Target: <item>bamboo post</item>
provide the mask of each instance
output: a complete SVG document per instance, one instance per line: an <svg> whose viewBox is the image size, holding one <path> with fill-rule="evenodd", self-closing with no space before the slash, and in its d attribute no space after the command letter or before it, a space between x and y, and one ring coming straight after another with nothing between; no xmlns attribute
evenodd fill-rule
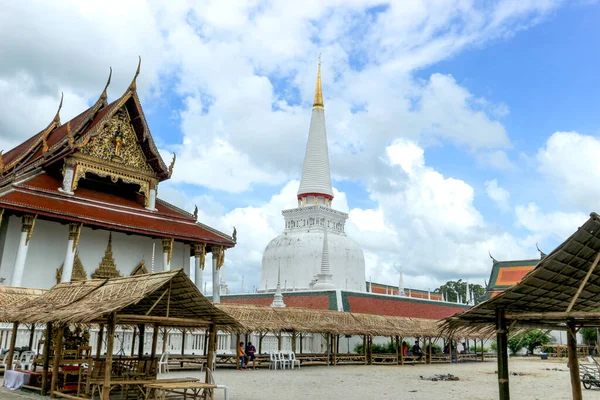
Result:
<svg viewBox="0 0 600 400"><path fill-rule="evenodd" d="M432 340L430 336L429 339L429 343L428 352L429 364L432 364Z"/></svg>
<svg viewBox="0 0 600 400"><path fill-rule="evenodd" d="M145 324L140 324L138 327L139 332L138 351L138 358L141 360L143 357L144 350L145 334Z"/></svg>
<svg viewBox="0 0 600 400"><path fill-rule="evenodd" d="M114 344L115 328L115 312L109 314L107 321L107 349L105 361L105 365L104 380L102 394L102 400L109 400L110 394L110 385L112 368L113 348Z"/></svg>
<svg viewBox="0 0 600 400"><path fill-rule="evenodd" d="M568 355L570 372L572 391L572 396L573 400L582 400L581 382L579 372L579 366L577 356L576 329L573 321L568 321L567 324L568 329L567 333L567 337Z"/></svg>
<svg viewBox="0 0 600 400"><path fill-rule="evenodd" d="M64 331L64 325L60 325L58 330L55 347L53 367L52 370L52 375L50 391L51 397L54 398L56 397L54 393L55 392L58 381L59 370L62 356L63 339Z"/></svg>
<svg viewBox="0 0 600 400"><path fill-rule="evenodd" d="M43 353L42 376L42 382L41 395L44 396L47 394L47 386L48 374L50 355L50 350L52 334L52 323L47 323L46 328L46 342L44 346Z"/></svg>
<svg viewBox="0 0 600 400"><path fill-rule="evenodd" d="M364 361L364 365L367 365L367 336L365 335L363 335L363 351Z"/></svg>
<svg viewBox="0 0 600 400"><path fill-rule="evenodd" d="M240 358L239 351L240 335L241 334L237 333L236 338L236 348L235 352L236 356L236 365L239 369L240 365Z"/></svg>
<svg viewBox="0 0 600 400"><path fill-rule="evenodd" d="M162 349L162 353L163 355L166 351L167 343L168 332L166 326L163 330L163 336Z"/></svg>
<svg viewBox="0 0 600 400"><path fill-rule="evenodd" d="M339 348L339 335L335 335L334 337L334 341L333 346L334 344L333 359L333 365L336 366L337 364L337 355Z"/></svg>
<svg viewBox="0 0 600 400"><path fill-rule="evenodd" d="M14 351L16 344L16 338L17 338L19 322L14 322L13 327L10 343L9 351L8 356L6 370L12 370L13 359L14 355Z"/></svg>
<svg viewBox="0 0 600 400"><path fill-rule="evenodd" d="M204 332L204 351L203 353L206 357L208 350L208 345L209 335L206 329Z"/></svg>
<svg viewBox="0 0 600 400"><path fill-rule="evenodd" d="M181 360L180 366L183 367L184 365L183 359L185 355L186 334L186 331L187 330L183 329L182 330L181 350L182 362Z"/></svg>
<svg viewBox="0 0 600 400"><path fill-rule="evenodd" d="M208 350L207 359L207 369L212 371L214 367L213 364L213 356L215 349L216 335L217 331L215 323L211 323L209 330ZM209 382L208 377L208 372L207 372L205 382Z"/></svg>
<svg viewBox="0 0 600 400"><path fill-rule="evenodd" d="M399 337L397 336L395 337L396 345L396 364L398 365L400 362L400 350Z"/></svg>
<svg viewBox="0 0 600 400"><path fill-rule="evenodd" d="M327 348L327 365L330 365L331 351L330 343L331 341L331 335L332 334L328 333L326 338Z"/></svg>
<svg viewBox="0 0 600 400"><path fill-rule="evenodd" d="M132 343L131 352L131 356L133 359L135 352L135 346L137 331L137 327L134 327L133 333L132 336Z"/></svg>
<svg viewBox="0 0 600 400"><path fill-rule="evenodd" d="M277 336L278 344L278 351L282 351L282 338L281 334L282 334L280 330Z"/></svg>
<svg viewBox="0 0 600 400"><path fill-rule="evenodd" d="M498 353L497 357L498 369L499 400L510 400L509 387L508 358L507 341L507 329L504 308L496 308L496 327L497 349Z"/></svg>
<svg viewBox="0 0 600 400"><path fill-rule="evenodd" d="M33 346L35 331L35 324L31 324L30 331L29 346L29 350L32 351L33 351Z"/></svg>
<svg viewBox="0 0 600 400"><path fill-rule="evenodd" d="M399 338L399 343L401 347L400 354L400 365L404 365L404 353L403 338Z"/></svg>
<svg viewBox="0 0 600 400"><path fill-rule="evenodd" d="M448 345L449 351L450 363L454 362L453 361L453 339L451 335L449 338L449 347Z"/></svg>
<svg viewBox="0 0 600 400"><path fill-rule="evenodd" d="M156 324L154 326L152 339L151 354L151 361L152 365L155 365L156 351L158 338L159 332L159 326L160 325Z"/></svg>
<svg viewBox="0 0 600 400"><path fill-rule="evenodd" d="M299 334L299 338L300 354L304 353L303 352L303 334L301 333Z"/></svg>
<svg viewBox="0 0 600 400"><path fill-rule="evenodd" d="M484 339L481 339L481 361L484 362L485 360L484 342Z"/></svg>
<svg viewBox="0 0 600 400"><path fill-rule="evenodd" d="M97 340L96 357L100 358L102 348L103 336L104 326L105 325L101 324L99 326L99 331Z"/></svg>
<svg viewBox="0 0 600 400"><path fill-rule="evenodd" d="M373 350L372 346L373 338L370 334L368 343L369 347L369 365L373 365L372 361L373 359Z"/></svg>
<svg viewBox="0 0 600 400"><path fill-rule="evenodd" d="M258 351L259 354L262 354L262 342L265 334L261 332L259 332L259 336Z"/></svg>
<svg viewBox="0 0 600 400"><path fill-rule="evenodd" d="M291 344L292 348L292 352L295 353L296 353L296 337L297 335L295 330L293 330L292 333L292 342Z"/></svg>

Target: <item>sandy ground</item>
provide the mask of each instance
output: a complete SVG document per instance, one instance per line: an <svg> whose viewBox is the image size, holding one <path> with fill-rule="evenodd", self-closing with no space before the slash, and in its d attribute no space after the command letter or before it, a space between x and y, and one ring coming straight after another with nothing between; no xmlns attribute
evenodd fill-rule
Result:
<svg viewBox="0 0 600 400"><path fill-rule="evenodd" d="M397 366L340 366L336 367L310 366L297 370L271 371L264 369L253 371L239 371L231 369L217 369L215 376L217 383L229 385L232 400L341 399L346 400L361 399L400 399L404 400L447 399L473 400L498 398L495 360L483 363L443 364L396 367ZM536 359L510 359L510 371L525 374L521 376L510 376L511 398L519 400L524 399L530 400L571 399L571 389L566 361L543 361ZM0 399L16 400L43 399L39 396L0 389ZM450 382L434 382L421 380L420 375L425 377L445 373L450 373L459 377L460 381ZM583 389L583 399L600 399L600 388L589 390ZM169 377L198 377L201 373L197 371L170 372ZM217 391L217 399L223 399L222 391ZM561 371L549 370L557 367Z"/></svg>

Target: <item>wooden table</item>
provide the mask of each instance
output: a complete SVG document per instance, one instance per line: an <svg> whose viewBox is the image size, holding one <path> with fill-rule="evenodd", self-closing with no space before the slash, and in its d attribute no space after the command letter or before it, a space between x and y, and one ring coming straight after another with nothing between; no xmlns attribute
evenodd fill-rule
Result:
<svg viewBox="0 0 600 400"><path fill-rule="evenodd" d="M208 394L206 389L217 389L217 385L199 382L156 382L154 383L149 383L145 385L145 400L155 399L156 400L164 400L169 392L180 395L183 395L183 398L200 399L198 398L206 399ZM214 399L214 390L210 394L210 399Z"/></svg>

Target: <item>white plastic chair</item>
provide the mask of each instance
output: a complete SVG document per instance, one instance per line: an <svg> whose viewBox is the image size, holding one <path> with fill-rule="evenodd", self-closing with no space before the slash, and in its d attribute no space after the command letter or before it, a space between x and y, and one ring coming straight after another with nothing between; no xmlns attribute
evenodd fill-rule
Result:
<svg viewBox="0 0 600 400"><path fill-rule="evenodd" d="M229 389L227 386L223 385L216 384L212 373L210 369L207 368L207 372L208 382L206 383L216 385L216 389L223 389L224 391L224 398L225 400L229 400ZM207 390L211 390L213 389L209 389Z"/></svg>
<svg viewBox="0 0 600 400"><path fill-rule="evenodd" d="M5 353L2 363L0 364L0 368L4 368L4 370L7 370L8 368L8 363L7 365L9 353L7 353L9 352ZM15 351L13 355L12 366L13 367L10 369L15 369L18 362L19 356L19 352L17 352Z"/></svg>
<svg viewBox="0 0 600 400"><path fill-rule="evenodd" d="M280 364L280 365L282 369L286 369L288 364L288 360L287 360L282 352L278 352L280 353L276 353L278 357Z"/></svg>
<svg viewBox="0 0 600 400"><path fill-rule="evenodd" d="M300 368L300 360L297 359L294 352L290 352L289 355L289 360L291 368L292 369L294 369L294 364L297 364L299 370Z"/></svg>
<svg viewBox="0 0 600 400"><path fill-rule="evenodd" d="M164 352L161 356L160 360L158 364L158 372L159 374L163 373L163 367L165 372L165 373L169 373L169 360L168 362L169 356L169 352Z"/></svg>
<svg viewBox="0 0 600 400"><path fill-rule="evenodd" d="M271 369L276 370L279 364L279 361L276 356L272 353L268 353L269 355L270 362L269 365L269 369Z"/></svg>
<svg viewBox="0 0 600 400"><path fill-rule="evenodd" d="M30 370L33 364L33 360L36 354L32 351L25 351L21 353L20 357L20 361L19 361L21 369L25 369Z"/></svg>
<svg viewBox="0 0 600 400"><path fill-rule="evenodd" d="M212 363L212 371L214 372L216 368L216 364L217 354L216 352L213 352Z"/></svg>

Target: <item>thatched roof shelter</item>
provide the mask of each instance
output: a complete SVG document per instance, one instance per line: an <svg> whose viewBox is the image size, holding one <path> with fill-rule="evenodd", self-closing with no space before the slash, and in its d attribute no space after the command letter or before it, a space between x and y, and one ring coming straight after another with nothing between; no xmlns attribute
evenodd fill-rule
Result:
<svg viewBox="0 0 600 400"><path fill-rule="evenodd" d="M0 322L11 322L3 319L3 314L7 311L19 306L32 300L45 293L47 290L39 289L34 289L18 287L0 286L0 310L3 310L0 314Z"/></svg>
<svg viewBox="0 0 600 400"><path fill-rule="evenodd" d="M243 329L231 329L240 332L256 331L261 332L282 332L280 331L311 333L326 333L342 335L361 335L415 337L439 337L443 335L439 321L424 319L333 311L290 307L282 308L275 308L263 306L228 304L218 304L217 307L231 316L239 322Z"/></svg>
<svg viewBox="0 0 600 400"><path fill-rule="evenodd" d="M228 314L220 310L204 297L189 279L182 269L164 272L124 277L60 283L42 294L16 306L3 311L2 320L24 323L43 323L52 322L66 324L77 324L100 323L106 320L109 314L116 313L116 324L159 323L163 326L199 327L211 324L236 326L237 322Z"/></svg>
<svg viewBox="0 0 600 400"><path fill-rule="evenodd" d="M461 328L473 331L493 331L496 320L496 309L503 309L508 323L516 327L530 328L541 327L564 330L568 319L578 326L600 326L600 270L597 266L600 255L600 216L593 212L589 220L526 275L520 283L497 296L466 311L446 319L445 328L452 330Z"/></svg>

